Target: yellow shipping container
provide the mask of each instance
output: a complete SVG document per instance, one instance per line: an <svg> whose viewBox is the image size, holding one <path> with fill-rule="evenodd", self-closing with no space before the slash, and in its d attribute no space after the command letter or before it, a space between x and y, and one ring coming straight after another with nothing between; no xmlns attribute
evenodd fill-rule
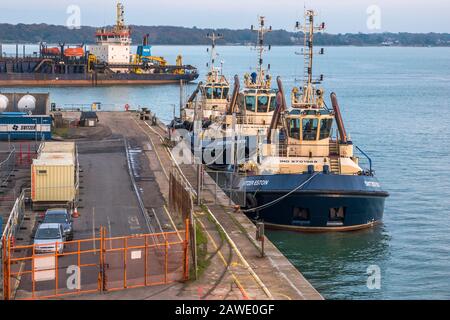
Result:
<svg viewBox="0 0 450 320"><path fill-rule="evenodd" d="M40 153L70 153L74 155L75 153L75 143L73 142L43 142L40 147Z"/></svg>
<svg viewBox="0 0 450 320"><path fill-rule="evenodd" d="M69 153L49 153L45 154L41 154L39 158L34 160L31 169L31 186L32 202L69 202L74 200L76 192L75 185L75 176L76 170L74 156Z"/></svg>

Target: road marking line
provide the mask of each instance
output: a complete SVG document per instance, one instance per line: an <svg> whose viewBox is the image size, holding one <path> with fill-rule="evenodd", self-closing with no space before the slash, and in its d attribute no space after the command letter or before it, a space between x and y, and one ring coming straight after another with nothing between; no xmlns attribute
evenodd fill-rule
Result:
<svg viewBox="0 0 450 320"><path fill-rule="evenodd" d="M107 216L107 220L109 233L110 243L110 249L112 249L112 238L111 240L112 236L111 225L110 218L111 217Z"/></svg>
<svg viewBox="0 0 450 320"><path fill-rule="evenodd" d="M92 210L92 236L93 240L94 256L96 253L96 242L95 237L96 239L95 232L95 208L93 205Z"/></svg>
<svg viewBox="0 0 450 320"><path fill-rule="evenodd" d="M177 235L180 241L182 241L182 239L179 233L179 231L176 226L165 204L163 207L167 214L174 229L177 233Z"/></svg>
<svg viewBox="0 0 450 320"><path fill-rule="evenodd" d="M132 118L136 123L141 130L147 135L150 141L152 146L153 146L153 150L157 157L161 166L161 168L164 174L169 181L169 177L165 169L164 168L162 161L158 153L155 145L149 133L144 130L139 123L133 116Z"/></svg>
<svg viewBox="0 0 450 320"><path fill-rule="evenodd" d="M219 256L226 268L230 273L234 281L238 287L244 297L244 298L249 299L249 297L244 287L240 282L235 274L230 268L231 266L227 262L220 250L214 239L208 231L205 226L199 218L196 218L197 222L199 222L204 231L205 231Z"/></svg>

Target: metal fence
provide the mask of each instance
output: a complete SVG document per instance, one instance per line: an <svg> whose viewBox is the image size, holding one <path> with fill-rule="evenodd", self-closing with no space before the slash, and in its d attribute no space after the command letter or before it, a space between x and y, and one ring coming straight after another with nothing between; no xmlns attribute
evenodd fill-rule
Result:
<svg viewBox="0 0 450 320"><path fill-rule="evenodd" d="M211 190L214 194L214 204L217 204L218 197L218 190L221 189L227 196L229 200L229 206L233 202L237 205L244 207L246 206L246 196L245 189L239 188L240 183L241 179L245 178L245 173L241 173L226 171L221 171L211 170L207 169L205 172L212 178L213 182L209 183L206 182L206 179L203 179L202 186L202 190Z"/></svg>
<svg viewBox="0 0 450 320"><path fill-rule="evenodd" d="M197 279L197 259L196 236L196 232L195 219L193 219L193 212L194 208L193 201L193 191L191 187L177 169L173 168L170 173L169 184L169 210L177 216L183 218L181 219L190 221L189 227L190 241L190 250L192 258L192 262L194 273L194 278Z"/></svg>
<svg viewBox="0 0 450 320"><path fill-rule="evenodd" d="M38 245L13 246L9 238L3 239L4 273L3 287L5 300L18 299L40 299L61 298L65 296L116 291L125 289L172 283L176 281L187 281L189 277L189 261L188 257L189 231L183 231L115 237L107 237L105 228L101 227L100 234L94 238L53 244L53 250L43 253Z"/></svg>
<svg viewBox="0 0 450 320"><path fill-rule="evenodd" d="M0 184L3 188L4 187L6 186L11 174L14 170L16 165L16 151L15 147L11 144L11 148L9 151L5 152L1 152L1 157L2 161L0 163Z"/></svg>
<svg viewBox="0 0 450 320"><path fill-rule="evenodd" d="M25 212L25 201L30 192L30 189L24 189L16 200L12 209L9 216L8 220L4 226L4 229L2 235L2 239L6 238L10 238L14 239L18 231L23 219Z"/></svg>

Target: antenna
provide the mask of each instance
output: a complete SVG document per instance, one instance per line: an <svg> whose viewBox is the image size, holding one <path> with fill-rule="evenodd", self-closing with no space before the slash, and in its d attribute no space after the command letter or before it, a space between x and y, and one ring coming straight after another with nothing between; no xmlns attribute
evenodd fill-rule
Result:
<svg viewBox="0 0 450 320"><path fill-rule="evenodd" d="M314 32L322 32L325 28L325 23L321 23L320 25L316 26L314 24L314 18L317 14L312 10L305 10L305 20L303 26L297 20L295 28L303 32L304 34L304 48L302 49L302 53L304 56L304 67L305 65L304 73L304 77L306 84L314 83L320 83L321 80L317 81L313 81L313 66L314 44ZM324 48L321 48L318 54L324 54ZM321 78L323 81L323 76Z"/></svg>
<svg viewBox="0 0 450 320"><path fill-rule="evenodd" d="M316 94L318 97L317 99L321 98L322 92L321 90L314 90L314 84L320 84L323 80L323 75L320 75L318 79L313 79L313 67L314 45L314 32L323 32L325 28L325 22L318 25L314 25L314 18L317 14L312 10L305 10L305 17L303 26L300 22L296 22L295 29L302 31L304 34L304 46L301 53L296 52L296 54L304 56L304 84L303 88L295 89L296 93L302 92L302 97L300 102L297 97L293 96L293 107L297 106L304 107L320 106L320 103L316 103ZM322 48L316 53L322 55L324 54L324 48Z"/></svg>
<svg viewBox="0 0 450 320"><path fill-rule="evenodd" d="M255 46L255 50L256 50L258 54L257 67L257 78L256 85L261 86L263 85L262 81L264 80L263 57L263 54L271 49L270 45L266 48L264 44L264 38L266 33L272 32L272 26L265 27L265 16L259 16L259 28L255 29L253 25L251 27L251 31L257 32L258 36L257 37L257 42Z"/></svg>
<svg viewBox="0 0 450 320"><path fill-rule="evenodd" d="M223 39L223 35L218 33L219 34L213 33L210 34L210 33L207 34L207 38L211 40L210 60L210 62L209 64L211 68L211 71L214 72L215 68L215 59L217 58L217 54L215 49L216 45L216 41L220 39Z"/></svg>

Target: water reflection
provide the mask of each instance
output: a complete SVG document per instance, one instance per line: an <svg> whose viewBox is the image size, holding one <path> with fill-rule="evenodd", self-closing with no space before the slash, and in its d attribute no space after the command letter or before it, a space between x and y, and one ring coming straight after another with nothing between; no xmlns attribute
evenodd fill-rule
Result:
<svg viewBox="0 0 450 320"><path fill-rule="evenodd" d="M367 288L367 266L372 265L378 265L381 270L381 279L383 280L384 269L389 253L389 242L390 238L384 226L382 225L373 228L355 232L329 233L301 233L278 231L268 231L267 234L269 238L290 260L325 298L340 299L362 299L383 298L380 290L371 290Z"/></svg>

